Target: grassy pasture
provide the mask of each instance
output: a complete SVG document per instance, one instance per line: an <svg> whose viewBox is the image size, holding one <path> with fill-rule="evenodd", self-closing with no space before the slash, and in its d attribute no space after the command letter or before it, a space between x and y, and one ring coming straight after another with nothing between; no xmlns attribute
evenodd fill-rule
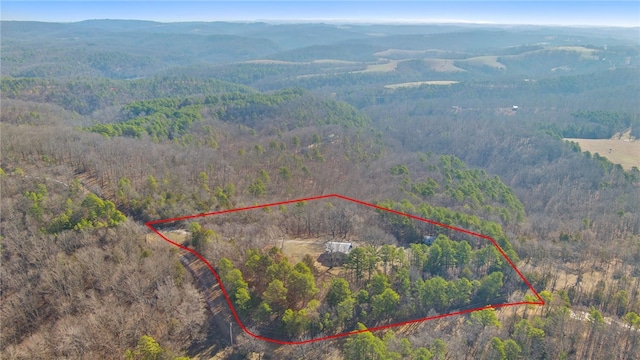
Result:
<svg viewBox="0 0 640 360"><path fill-rule="evenodd" d="M380 58L384 58L392 56L407 58L407 59L412 58L426 53L430 50L417 50L395 49L387 49L387 50L375 53L373 55Z"/></svg>
<svg viewBox="0 0 640 360"><path fill-rule="evenodd" d="M567 51L572 52L576 52L580 54L580 58L587 60L597 60L598 58L597 53L600 52L599 50L587 48L580 46L552 46L537 50L529 51L516 55L504 56L512 59L522 59L533 54L540 53L556 52Z"/></svg>
<svg viewBox="0 0 640 360"><path fill-rule="evenodd" d="M467 71L454 65L454 60L448 59L424 59L424 61L430 69L439 72L464 72Z"/></svg>
<svg viewBox="0 0 640 360"><path fill-rule="evenodd" d="M397 60L389 60L388 62L376 64L369 64L365 70L358 71L354 71L354 73L360 73L383 72L388 72L395 71L397 67L399 61Z"/></svg>
<svg viewBox="0 0 640 360"><path fill-rule="evenodd" d="M254 64L281 65L295 65L306 64L304 63L298 62L294 62L278 60L262 59L258 59L260 60L254 60L246 61L245 63L250 64Z"/></svg>
<svg viewBox="0 0 640 360"><path fill-rule="evenodd" d="M274 65L272 64L283 65L302 65L315 64L348 65L359 64L358 62L352 61L341 60L331 59L321 59L315 60L308 62L298 62L278 60L268 59L260 59L247 61L244 63L253 64L269 64Z"/></svg>
<svg viewBox="0 0 640 360"><path fill-rule="evenodd" d="M359 64L358 62L354 61L341 60L331 59L317 59L319 60L315 60L311 61L311 63L318 64L336 64L341 65L339 64L350 65Z"/></svg>
<svg viewBox="0 0 640 360"><path fill-rule="evenodd" d="M286 239L281 242L282 251L289 259L292 264L294 264L301 261L306 254L310 255L316 260L325 250L325 242L319 239Z"/></svg>
<svg viewBox="0 0 640 360"><path fill-rule="evenodd" d="M583 139L567 138L564 140L576 142L579 144L582 151L588 151L592 153L597 153L601 156L606 158L613 163L620 164L624 169L629 170L634 166L640 168L640 141L636 140L632 141L628 139L623 140L617 139Z"/></svg>
<svg viewBox="0 0 640 360"><path fill-rule="evenodd" d="M471 65L481 65L490 67L498 69L505 69L506 67L505 65L497 61L497 56L479 56L477 57L472 57L464 60L460 60L460 62L467 63Z"/></svg>
<svg viewBox="0 0 640 360"><path fill-rule="evenodd" d="M586 48L581 46L560 46L556 47L548 48L548 50L567 51L577 52L580 53L580 57L584 59L594 60L598 60L598 56L593 54L599 52L599 50Z"/></svg>
<svg viewBox="0 0 640 360"><path fill-rule="evenodd" d="M417 87L423 85L449 85L453 84L458 83L458 81L440 80L436 81L428 81L410 82L394 84L385 85L385 88L392 89L394 89L406 87Z"/></svg>
<svg viewBox="0 0 640 360"><path fill-rule="evenodd" d="M387 50L375 53L374 52L374 56L381 58L389 58L389 57L397 59L412 59L417 57L430 56L441 57L442 55L451 54L451 52L446 50L434 49L415 50L401 49L387 49Z"/></svg>

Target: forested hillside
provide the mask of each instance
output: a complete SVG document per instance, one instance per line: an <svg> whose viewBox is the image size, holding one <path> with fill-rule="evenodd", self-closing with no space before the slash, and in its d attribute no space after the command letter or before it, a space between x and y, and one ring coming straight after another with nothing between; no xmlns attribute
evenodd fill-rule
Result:
<svg viewBox="0 0 640 360"><path fill-rule="evenodd" d="M640 131L637 29L603 29L442 25L356 25L237 23L168 23L98 20L64 24L2 21L0 211L2 268L0 357L5 358L216 358L475 359L630 359L640 356L640 150L627 155L632 166L624 167L607 158L621 150L614 145L605 153L591 153L565 138L617 140L637 147ZM491 237L497 244L383 211L368 211L333 201L299 203L157 224L158 230L174 242L197 252L217 270L215 277L201 260L161 239L144 226L146 222L328 194L338 194ZM499 306L506 303L539 301L506 260L512 260L546 305ZM369 332L364 329L456 312L461 314ZM295 346L263 341L242 331L229 304L251 333L282 342L308 342ZM325 246L330 242L348 243L350 251L336 255ZM228 294L228 305L216 275ZM358 334L332 338L353 330Z"/></svg>

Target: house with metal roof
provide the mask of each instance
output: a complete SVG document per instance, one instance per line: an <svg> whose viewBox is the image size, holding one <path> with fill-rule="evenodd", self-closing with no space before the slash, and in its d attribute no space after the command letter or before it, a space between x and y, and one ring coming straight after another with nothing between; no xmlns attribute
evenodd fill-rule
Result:
<svg viewBox="0 0 640 360"><path fill-rule="evenodd" d="M325 246L325 252L328 253L338 253L349 254L353 247L353 244L349 242L327 242Z"/></svg>

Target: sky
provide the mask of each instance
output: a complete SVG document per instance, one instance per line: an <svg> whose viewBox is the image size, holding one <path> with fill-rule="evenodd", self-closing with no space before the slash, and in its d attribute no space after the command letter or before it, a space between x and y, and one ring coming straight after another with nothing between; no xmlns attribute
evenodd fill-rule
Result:
<svg viewBox="0 0 640 360"><path fill-rule="evenodd" d="M0 1L0 20L25 20L55 22L72 22L93 19L130 19L169 22L198 21L255 21L278 22L286 21L347 22L434 23L474 23L507 24L560 25L577 26L584 25L640 27L640 1L577 1L573 0L555 1L434 1L430 0L418 1L264 1Z"/></svg>

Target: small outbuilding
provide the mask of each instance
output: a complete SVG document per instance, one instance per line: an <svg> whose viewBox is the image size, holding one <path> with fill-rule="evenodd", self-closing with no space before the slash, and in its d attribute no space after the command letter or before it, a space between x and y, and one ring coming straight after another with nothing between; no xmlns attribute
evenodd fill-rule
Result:
<svg viewBox="0 0 640 360"><path fill-rule="evenodd" d="M435 236L433 236L427 235L423 237L423 244L430 245L428 246L432 245L435 240Z"/></svg>

